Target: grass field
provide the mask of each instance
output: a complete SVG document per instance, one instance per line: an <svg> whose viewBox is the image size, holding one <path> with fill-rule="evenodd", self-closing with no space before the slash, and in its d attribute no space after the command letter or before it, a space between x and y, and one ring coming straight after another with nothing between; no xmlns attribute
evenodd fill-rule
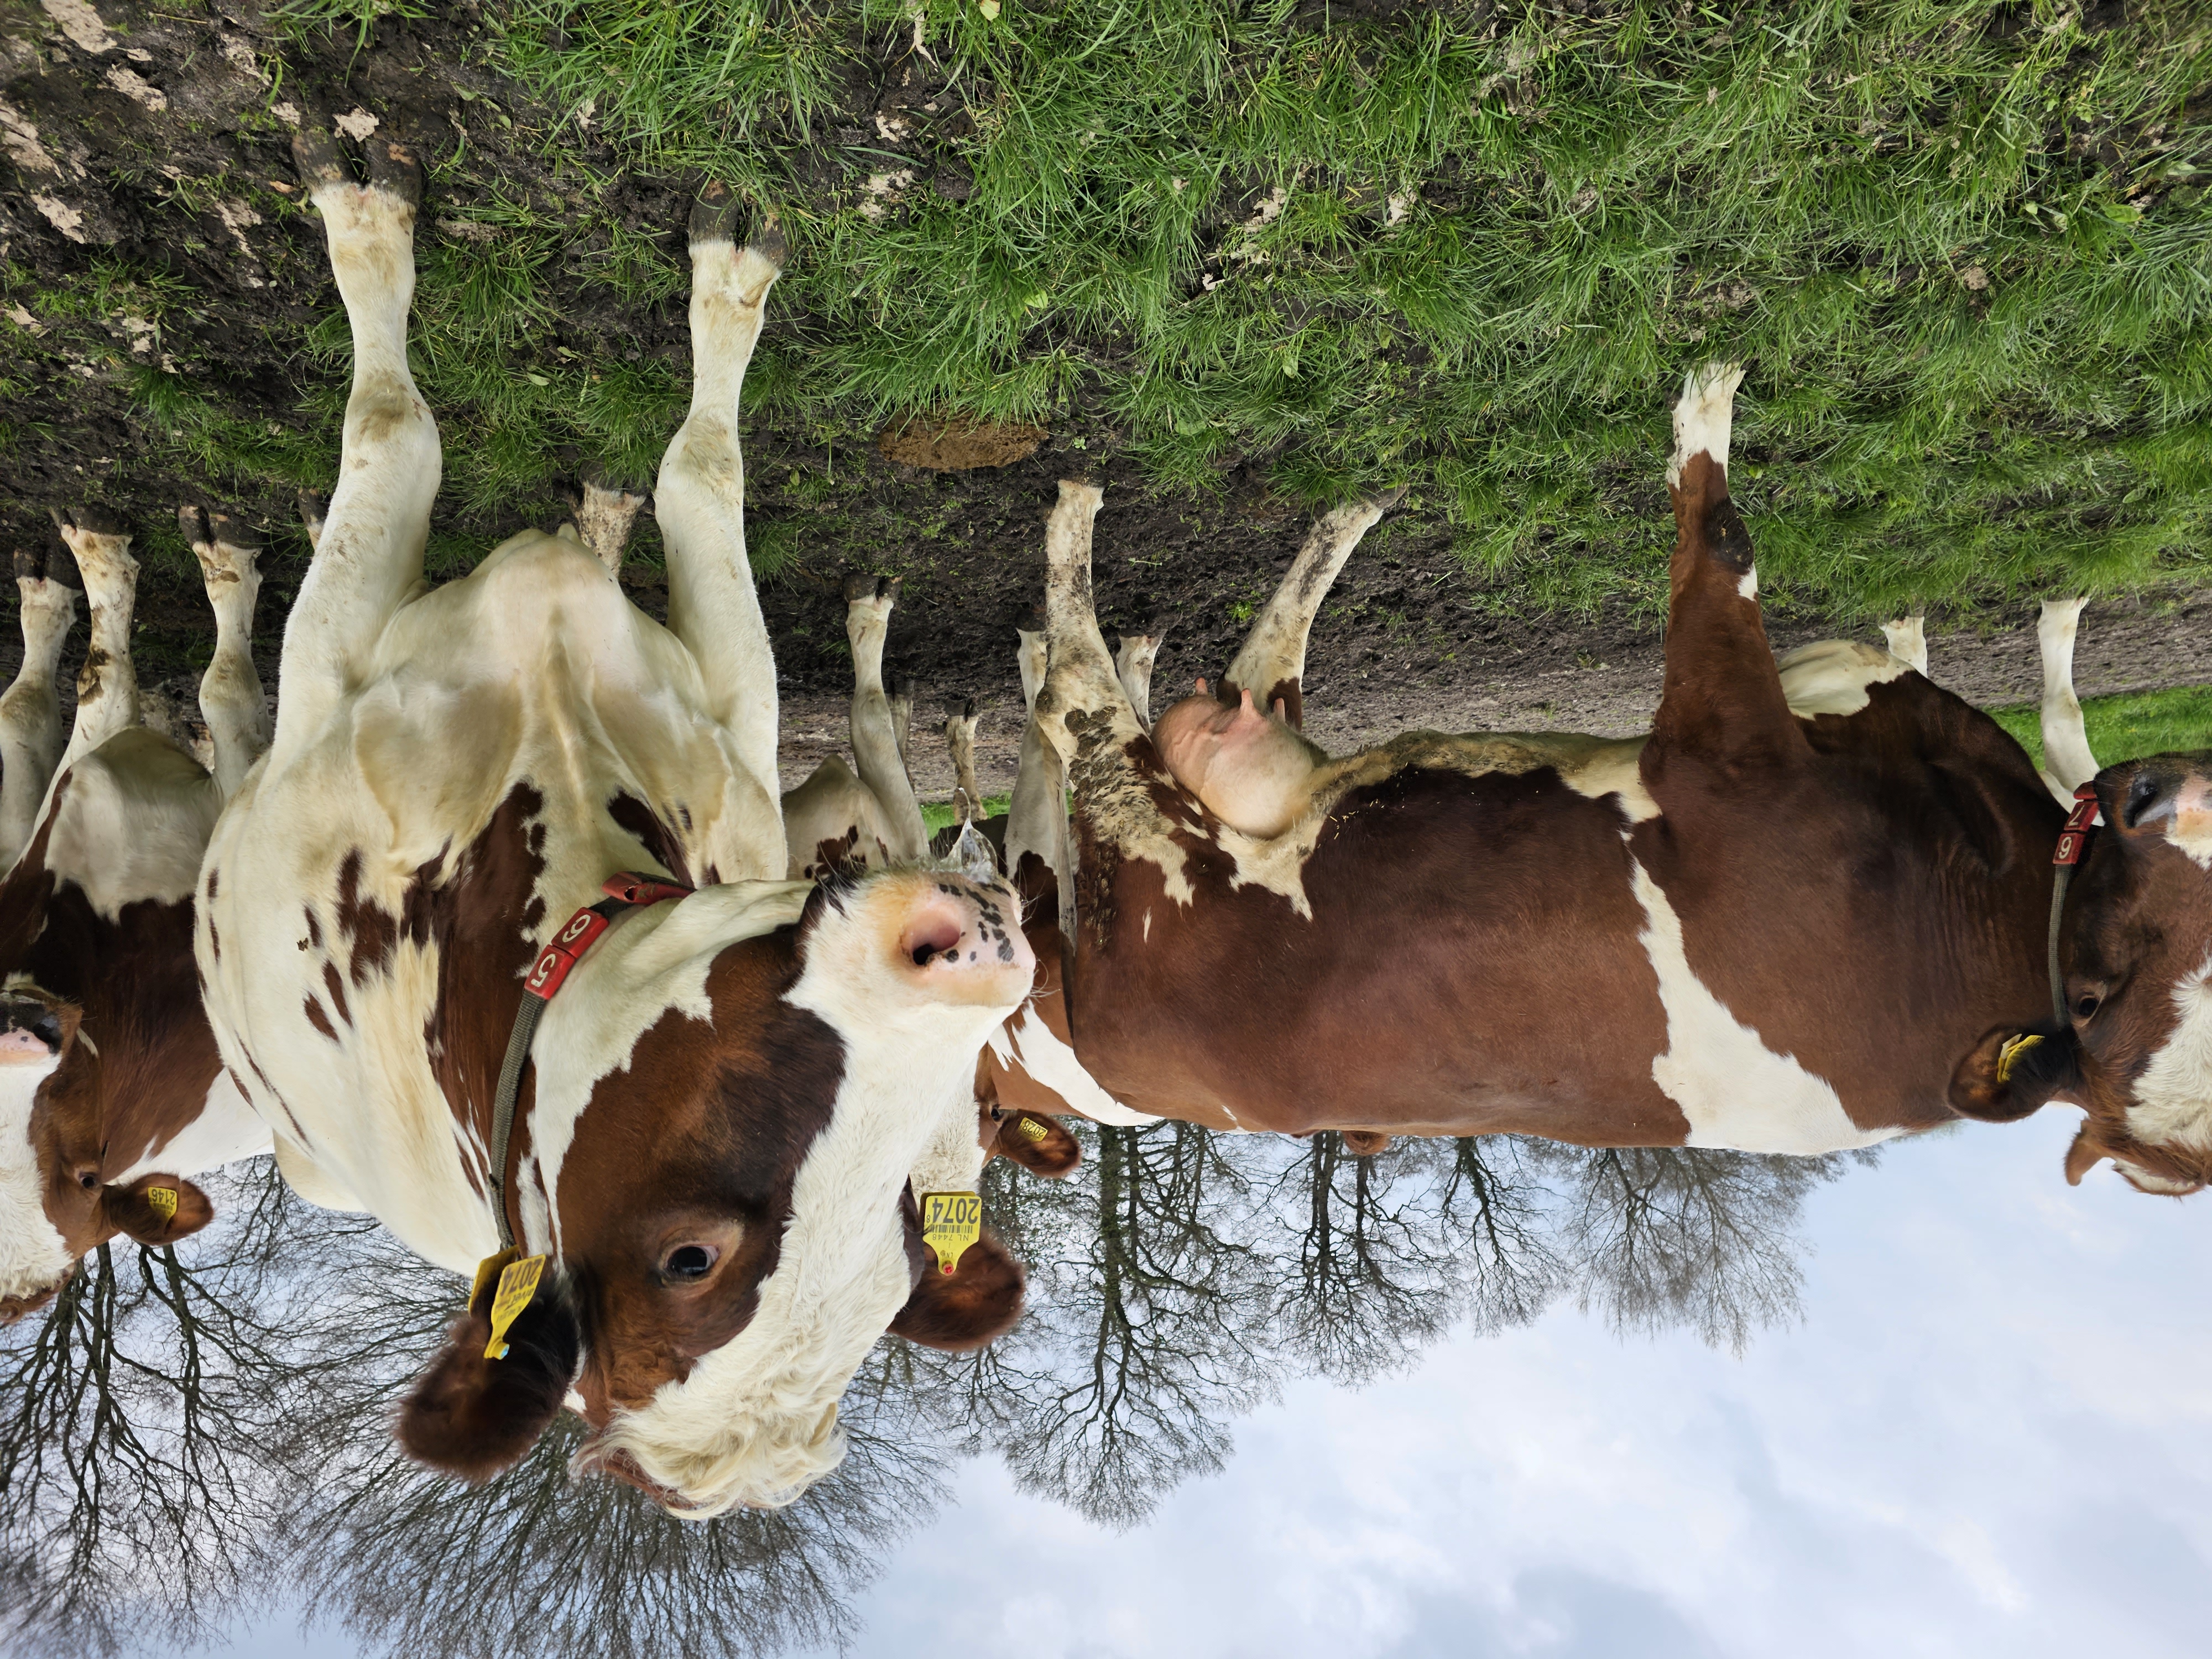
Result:
<svg viewBox="0 0 2212 1659"><path fill-rule="evenodd" d="M2083 704L2085 726L2093 755L2104 765L2145 755L2212 747L2212 686L2086 700ZM2024 746L2040 767L2043 759L2039 710L2032 706L1992 711L1994 717Z"/></svg>
<svg viewBox="0 0 2212 1659"><path fill-rule="evenodd" d="M1684 5L1204 0L870 0L793 7L771 0L515 0L471 48L533 98L455 120L540 156L549 188L436 192L473 175L468 144L439 160L416 313L422 384L449 430L448 489L465 508L539 500L583 466L646 478L687 390L678 354L637 350L625 318L671 317L684 282L679 240L609 207L622 174L721 174L786 220L797 254L748 391L763 420L802 434L830 463L757 482L769 505L755 557L770 572L806 537L847 557L915 528L867 503L862 469L837 465L902 413L960 411L1076 428L1164 485L1204 495L1242 467L1304 503L1410 480L1409 514L1446 522L1470 578L1509 587L1519 606L1652 611L1664 584L1651 559L1669 387L1705 356L1747 358L1735 470L1771 601L1856 617L2062 590L2100 592L2205 579L2212 510L2212 15L2197 0ZM328 476L345 337L334 308L311 333L283 421L128 356L136 405L181 465L263 490ZM59 277L10 269L3 297L48 318L190 309L174 280L118 253ZM295 48L347 53L433 11L417 0L300 0L284 17ZM305 210L258 186L246 199L273 223ZM612 169L571 159L584 133L614 144Z"/></svg>

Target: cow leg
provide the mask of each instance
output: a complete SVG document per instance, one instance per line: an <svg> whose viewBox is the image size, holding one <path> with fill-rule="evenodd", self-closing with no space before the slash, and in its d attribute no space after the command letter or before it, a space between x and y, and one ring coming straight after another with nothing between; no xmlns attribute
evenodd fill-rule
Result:
<svg viewBox="0 0 2212 1659"><path fill-rule="evenodd" d="M975 739L977 723L976 706L974 698L966 699L959 714L947 715L942 728L955 774L955 802L962 823L982 816L975 765Z"/></svg>
<svg viewBox="0 0 2212 1659"><path fill-rule="evenodd" d="M269 743L270 733L266 702L252 655L252 622L259 584L256 540L243 525L227 515L190 506L179 508L179 526L201 564L208 599L217 622L216 650L199 684L199 704L212 748L214 775L224 799L231 797Z"/></svg>
<svg viewBox="0 0 2212 1659"><path fill-rule="evenodd" d="M694 207L690 222L693 395L687 418L664 455L653 499L667 550L669 627L699 663L712 715L730 735L743 764L771 792L776 778L778 702L772 653L746 551L744 530L744 483L738 439L739 398L744 376L762 329L766 299L787 256L786 239L770 219L740 248L732 238L741 206L726 186L715 184Z"/></svg>
<svg viewBox="0 0 2212 1659"><path fill-rule="evenodd" d="M2062 803L2071 806L2074 790L2094 778L2100 769L2087 741L2082 710L2073 684L2073 663L2079 618L2086 601L2084 598L2043 601L2038 626L2043 682L2040 718L2046 784Z"/></svg>
<svg viewBox="0 0 2212 1659"><path fill-rule="evenodd" d="M586 480L579 497L574 499L574 525L580 538L613 577L618 577L623 555L639 515L649 497Z"/></svg>
<svg viewBox="0 0 2212 1659"><path fill-rule="evenodd" d="M859 776L878 805L895 860L919 860L927 850L927 835L906 768L897 720L884 685L881 665L890 621L900 585L897 579L855 574L846 578L847 630L854 666L855 684L851 705L850 732ZM910 717L911 696L905 700Z"/></svg>
<svg viewBox="0 0 2212 1659"><path fill-rule="evenodd" d="M0 873L12 866L34 832L38 810L64 750L57 681L61 652L75 618L76 592L50 574L46 555L18 551L15 556L24 656L17 676L0 700Z"/></svg>
<svg viewBox="0 0 2212 1659"><path fill-rule="evenodd" d="M354 361L337 481L319 532L311 529L317 550L287 621L281 664L276 742L280 749L304 742L324 727L349 687L359 682L387 620L421 583L430 510L441 477L441 455L438 429L410 375L405 340L415 279L412 235L422 190L422 172L408 146L380 137L364 144L368 183L353 184L334 139L325 133L301 133L294 139L295 159L325 227L331 268L350 325Z"/></svg>
<svg viewBox="0 0 2212 1659"><path fill-rule="evenodd" d="M1037 718L1036 705L1046 676L1048 655L1045 630L1018 629L1018 665L1027 714L1006 827L1004 849L1008 876L1027 905L1057 904L1060 848L1066 820L1066 771L1060 756L1047 738Z"/></svg>
<svg viewBox="0 0 2212 1659"><path fill-rule="evenodd" d="M1116 675L1140 723L1149 732L1152 724L1150 711L1152 675L1164 630L1157 635L1121 635L1115 654Z"/></svg>
<svg viewBox="0 0 2212 1659"><path fill-rule="evenodd" d="M1349 556L1366 532L1403 494L1402 489L1336 508L1318 520L1273 596L1255 622L1244 644L1223 678L1219 696L1232 704L1248 689L1263 710L1281 701L1286 722L1295 729L1303 725L1302 678L1310 632L1321 605Z"/></svg>
<svg viewBox="0 0 2212 1659"><path fill-rule="evenodd" d="M90 611L90 637L86 659L78 673L76 717L58 769L64 769L117 732L137 726L140 720L140 697L130 647L138 562L129 551L131 537L117 521L96 513L71 514L57 510L53 514L63 538L76 558Z"/></svg>
<svg viewBox="0 0 2212 1659"><path fill-rule="evenodd" d="M1923 617L1915 614L1881 625L1890 655L1926 677L1929 668Z"/></svg>
<svg viewBox="0 0 2212 1659"><path fill-rule="evenodd" d="M1742 376L1740 368L1715 362L1689 374L1674 414L1675 445L1667 476L1679 532L1670 569L1670 603L1662 695L1641 764L1647 781L1656 782L1669 755L1691 754L1734 765L1784 759L1804 753L1806 738L1788 705L1757 600L1757 578L1750 538L1729 494L1727 474L1733 395Z"/></svg>
<svg viewBox="0 0 2212 1659"><path fill-rule="evenodd" d="M311 550L319 548L327 508L325 498L315 492L302 488L296 495L296 505Z"/></svg>

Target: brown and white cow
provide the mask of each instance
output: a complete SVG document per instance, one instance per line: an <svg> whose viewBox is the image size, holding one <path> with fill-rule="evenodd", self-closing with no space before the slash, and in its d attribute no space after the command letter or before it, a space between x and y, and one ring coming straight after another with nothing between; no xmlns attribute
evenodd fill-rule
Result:
<svg viewBox="0 0 2212 1659"><path fill-rule="evenodd" d="M2139 1186L2191 1190L2212 1170L2212 756L2167 756L2106 769L2095 784L2106 818L2065 906L2060 943L2069 1024L2054 1024L2045 954L2061 812L2020 748L1990 720L1885 651L1840 642L1804 648L1778 665L1765 640L1750 541L1726 489L1735 369L1693 374L1677 407L1669 484L1677 517L1663 699L1646 738L1414 732L1341 760L1315 756L1269 710L1277 692L1264 663L1243 671L1258 708L1171 709L1148 736L1121 690L1091 611L1088 558L1098 489L1067 483L1047 532L1049 669L1038 715L1071 769L1080 868L1067 1018L1080 1066L1113 1099L1161 1115L1253 1128L1466 1134L1510 1130L1589 1145L1676 1144L1808 1153L1859 1146L1965 1115L2006 1119L2066 1097L2091 1112L2070 1169L2110 1152ZM1211 805L1180 779L1210 786L1218 767L1226 785Z"/></svg>
<svg viewBox="0 0 2212 1659"><path fill-rule="evenodd" d="M791 882L776 786L777 701L772 658L744 549L738 391L786 250L772 222L738 246L730 192L713 186L691 221L693 403L661 465L653 499L668 556L669 623L641 613L578 538L523 532L458 581L426 587L422 558L441 466L440 436L406 362L419 168L404 143L372 140L367 185L355 185L332 138L308 134L295 149L352 329L354 370L337 486L286 631L274 744L219 824L204 866L197 954L222 1054L273 1132L284 1172L308 1197L368 1210L428 1261L465 1273L500 1248L492 1193L521 1248L551 1262L497 1360L485 1358L490 1287L476 1298L402 1412L401 1439L418 1457L473 1478L510 1463L571 1398L594 1431L577 1462L635 1481L687 1516L789 1501L842 1458L837 1399L885 1327L947 1346L987 1340L1019 1312L1021 1272L988 1236L948 1275L928 1272L908 1178L933 1141L971 1133L974 1054L1028 989L1034 965L1006 890L937 872L892 871L818 885ZM623 870L696 887L625 913L584 956L535 1030L501 1169L489 1169L499 1075L533 959L569 916Z"/></svg>
<svg viewBox="0 0 2212 1659"><path fill-rule="evenodd" d="M122 527L89 513L57 515L90 603L92 634L70 736L64 746L53 678L76 598L39 558L17 558L25 663L0 705L0 833L10 866L0 890L0 1322L49 1301L85 1253L122 1232L149 1244L170 1242L203 1226L213 1213L205 1194L186 1177L270 1148L268 1132L222 1073L196 984L191 945L193 891L201 858L223 802L266 743L266 708L249 649L258 578L250 537L225 517L188 507L182 515L217 617L217 647L198 693L210 740L212 774L167 736L146 728L129 645L137 567Z"/></svg>

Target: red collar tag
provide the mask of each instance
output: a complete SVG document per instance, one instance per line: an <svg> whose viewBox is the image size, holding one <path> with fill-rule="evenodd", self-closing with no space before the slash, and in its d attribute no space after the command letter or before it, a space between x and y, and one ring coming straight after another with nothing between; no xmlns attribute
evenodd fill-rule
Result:
<svg viewBox="0 0 2212 1659"><path fill-rule="evenodd" d="M644 907L690 895L693 889L627 872L618 872L602 884L608 899L577 910L542 952L525 981L525 991L550 1002L590 945L608 929L618 906Z"/></svg>
<svg viewBox="0 0 2212 1659"><path fill-rule="evenodd" d="M2075 792L2075 803L2066 819L2054 851L2053 865L2069 867L2077 866L2086 849L2088 830L2101 825L2100 811L2094 785L2083 785Z"/></svg>

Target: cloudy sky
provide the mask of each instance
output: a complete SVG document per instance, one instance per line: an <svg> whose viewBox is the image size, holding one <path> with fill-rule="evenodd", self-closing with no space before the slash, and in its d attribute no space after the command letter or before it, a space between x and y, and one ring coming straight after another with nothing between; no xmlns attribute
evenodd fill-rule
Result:
<svg viewBox="0 0 2212 1659"><path fill-rule="evenodd" d="M909 1538L858 1609L870 1622L857 1652L908 1659L920 1645L1031 1659L1171 1653L1232 1656L1709 1655L2203 1654L2212 1580L2212 1199L2179 1204L2136 1195L2106 1169L2069 1189L2059 1165L2077 1115L2053 1108L2024 1126L1964 1129L1901 1148L1810 1198L1804 1325L1762 1336L1741 1360L1682 1336L1621 1342L1571 1309L1501 1338L1440 1344L1414 1373L1354 1392L1306 1384L1240 1424L1228 1470L1172 1494L1144 1529L1117 1534L1017 1492L995 1462L969 1464L953 1480L944 1511Z"/></svg>

